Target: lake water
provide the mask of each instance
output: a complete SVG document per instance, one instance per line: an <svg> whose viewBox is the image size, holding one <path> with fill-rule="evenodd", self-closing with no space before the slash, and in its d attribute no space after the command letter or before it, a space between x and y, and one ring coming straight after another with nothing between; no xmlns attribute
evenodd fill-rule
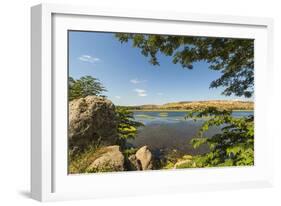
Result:
<svg viewBox="0 0 281 206"><path fill-rule="evenodd" d="M177 151L178 153L195 155L196 154L201 154L207 151L207 147L202 147L198 149L193 149L189 142L191 138L195 136L198 131L204 120L199 120L195 122L191 119L185 120L186 112L150 112L138 111L134 113L135 120L142 122L145 126L139 128L137 136L134 140L128 141L135 146L140 147L144 145L148 145L152 150L159 151ZM253 111L237 111L233 112L233 117L241 117L246 116L253 115ZM218 132L219 132L219 128L211 128L205 135L210 136Z"/></svg>

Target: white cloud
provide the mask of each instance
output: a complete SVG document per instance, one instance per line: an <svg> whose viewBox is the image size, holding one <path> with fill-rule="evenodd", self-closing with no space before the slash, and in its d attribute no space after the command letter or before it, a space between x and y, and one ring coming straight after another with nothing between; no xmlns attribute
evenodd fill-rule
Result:
<svg viewBox="0 0 281 206"><path fill-rule="evenodd" d="M138 96L145 97L143 96L147 96L147 94L145 93L138 93Z"/></svg>
<svg viewBox="0 0 281 206"><path fill-rule="evenodd" d="M100 61L100 59L99 58L88 55L81 55L81 56L77 58L81 61L92 63L94 63Z"/></svg>
<svg viewBox="0 0 281 206"><path fill-rule="evenodd" d="M141 82L136 79L133 79L129 81L132 82L130 83L137 84Z"/></svg>
<svg viewBox="0 0 281 206"><path fill-rule="evenodd" d="M145 93L146 91L147 90L140 89L136 89L133 91L136 91L138 93Z"/></svg>
<svg viewBox="0 0 281 206"><path fill-rule="evenodd" d="M162 96L164 94L160 92L157 93L158 96Z"/></svg>
<svg viewBox="0 0 281 206"><path fill-rule="evenodd" d="M136 78L137 79L132 79L129 81L133 84L137 84L142 83L147 81L145 80L139 80Z"/></svg>
<svg viewBox="0 0 281 206"><path fill-rule="evenodd" d="M116 99L121 99L121 97L119 96L115 96Z"/></svg>
<svg viewBox="0 0 281 206"><path fill-rule="evenodd" d="M146 90L141 89L137 89L137 88L133 91L137 92L137 94L138 96L143 97L147 96Z"/></svg>

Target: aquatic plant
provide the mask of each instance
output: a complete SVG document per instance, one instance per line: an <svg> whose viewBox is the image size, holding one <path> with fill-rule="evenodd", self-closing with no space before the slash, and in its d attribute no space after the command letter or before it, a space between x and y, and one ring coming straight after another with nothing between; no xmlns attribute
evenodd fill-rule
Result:
<svg viewBox="0 0 281 206"><path fill-rule="evenodd" d="M148 119L155 119L155 117L149 115L143 114L136 114L135 116L139 118Z"/></svg>
<svg viewBox="0 0 281 206"><path fill-rule="evenodd" d="M166 112L160 112L159 115L161 117L168 117L168 113Z"/></svg>

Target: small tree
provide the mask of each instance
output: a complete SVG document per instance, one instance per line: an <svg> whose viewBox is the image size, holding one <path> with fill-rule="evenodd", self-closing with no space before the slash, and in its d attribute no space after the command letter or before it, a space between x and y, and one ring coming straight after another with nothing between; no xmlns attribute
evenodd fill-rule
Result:
<svg viewBox="0 0 281 206"><path fill-rule="evenodd" d="M140 122L138 122L134 120L133 112L130 111L125 108L118 107L117 106L116 111L118 122L118 126L117 130L118 134L118 144L122 147L124 147L128 139L133 139L136 137L137 133L137 128L144 125Z"/></svg>
<svg viewBox="0 0 281 206"><path fill-rule="evenodd" d="M99 79L95 78L91 76L84 76L77 80L75 80L71 77L69 77L69 98L70 102L71 100L92 95L98 96L102 94L102 92L103 92L107 91L104 86L100 83Z"/></svg>

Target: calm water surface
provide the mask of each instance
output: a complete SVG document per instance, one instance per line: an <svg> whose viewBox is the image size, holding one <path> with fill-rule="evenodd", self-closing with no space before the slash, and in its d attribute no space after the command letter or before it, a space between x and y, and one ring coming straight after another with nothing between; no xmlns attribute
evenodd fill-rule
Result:
<svg viewBox="0 0 281 206"><path fill-rule="evenodd" d="M185 120L186 112L150 112L138 111L134 113L135 120L142 122L146 126L139 128L139 130L136 139L129 142L138 148L144 145L148 145L152 150L168 151L175 150L180 153L185 154L199 154L203 153L207 151L207 147L202 147L198 149L194 150L189 142L191 138L195 136L198 131L204 120L199 120L195 122L191 119ZM233 117L241 117L250 115L254 115L252 111L237 111L233 112ZM219 128L212 128L205 135L209 136L219 132Z"/></svg>

